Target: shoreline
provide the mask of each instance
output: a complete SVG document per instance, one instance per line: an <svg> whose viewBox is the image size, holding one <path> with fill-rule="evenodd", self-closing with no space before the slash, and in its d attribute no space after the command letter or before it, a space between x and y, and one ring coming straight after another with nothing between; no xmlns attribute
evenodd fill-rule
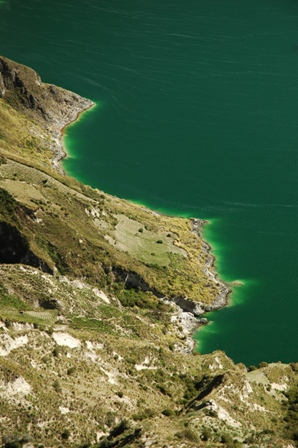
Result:
<svg viewBox="0 0 298 448"><path fill-rule="evenodd" d="M199 327L208 323L207 319L201 316L208 312L218 310L225 307L228 303L229 296L232 291L231 286L227 283L220 279L215 267L215 256L211 254L212 247L210 245L202 236L201 232L202 226L206 224L206 220L195 218L190 218L189 220L191 224L191 232L197 235L202 242L202 248L207 257L203 271L212 283L216 285L218 292L214 299L210 304L205 304L199 300L194 300L187 297L177 297L170 299L184 311L192 314L197 318L198 326Z"/></svg>
<svg viewBox="0 0 298 448"><path fill-rule="evenodd" d="M219 292L215 297L211 304L207 305L202 302L193 300L186 297L176 297L165 300L166 303L170 303L175 306L171 319L173 326L174 324L179 335L179 327L183 329L182 331L186 338L184 350L185 353L198 352L198 342L195 336L200 328L210 323L204 314L208 312L219 310L228 305L229 296L232 291L231 286L227 283L220 279L218 272L216 271L215 264L216 257L211 253L212 247L202 236L201 230L203 226L207 224L207 221L199 218L185 218L190 221L191 227L191 232L197 235L202 242L203 251L207 254L207 259L203 271L213 283L214 281L219 288Z"/></svg>
<svg viewBox="0 0 298 448"><path fill-rule="evenodd" d="M202 229L204 225L208 224L208 221L200 218L189 218L181 215L173 214L156 210L138 201L138 202L131 200L130 201L148 209L152 212L162 216L171 217L180 217L188 220L191 225L191 232L197 235L202 242L203 253L207 254L207 260L203 272L208 276L210 280L216 283L216 285L220 287L220 292L211 303L209 306L201 302L186 298L177 298L174 303L178 304L179 299L181 303L179 306L185 311L190 311L194 316L199 317L204 313L218 310L228 305L228 300L229 296L232 292L232 286L240 286L244 284L240 281L235 279L233 282L226 282L220 278L215 266L216 257L211 252L213 247L202 237ZM191 304L195 305L195 309L191 310ZM204 321L203 326L207 323L206 319L203 318ZM201 308L197 310L198 303L200 304Z"/></svg>
<svg viewBox="0 0 298 448"><path fill-rule="evenodd" d="M218 292L213 301L209 304L205 304L199 300L190 299L186 296L172 297L165 300L173 304L177 307L172 316L172 322L176 328L181 326L186 337L186 347L183 348L187 352L193 351L197 343L194 336L199 327L208 324L208 320L202 316L208 312L218 310L225 307L228 303L229 296L232 291L230 285L221 280L215 266L215 256L211 254L212 247L202 236L202 228L208 221L197 218L186 218L190 223L190 231L198 236L202 243L202 249L206 256L205 264L203 268L203 272L212 283L216 285ZM58 88L65 95L70 96L76 100L77 104L72 104L72 108L64 119L50 124L48 129L55 143L52 147L54 156L52 160L52 167L63 175L68 175L61 166L61 161L67 156L67 152L64 141L65 131L67 127L79 120L81 115L85 112L96 106L94 102L64 89ZM153 210L145 205L137 203L159 215L170 216L169 214Z"/></svg>
<svg viewBox="0 0 298 448"><path fill-rule="evenodd" d="M52 135L56 147L52 147L53 152L54 156L52 160L52 167L57 170L59 174L66 175L66 173L62 167L60 162L68 156L68 155L64 141L65 131L67 127L76 122L79 121L81 115L85 112L91 109L97 105L93 101L83 97L76 95L76 97L80 98L80 107L77 107L74 111L75 116L71 116L67 121L60 123L58 129L48 129ZM65 92L70 93L69 91L63 89Z"/></svg>
<svg viewBox="0 0 298 448"><path fill-rule="evenodd" d="M65 129L72 124L80 120L80 116L97 105L93 102L92 103L92 104L86 108L80 111L78 111L77 116L70 122L65 125L64 126L60 131L60 143L62 148L62 152L60 158L57 159L57 162L59 162L68 156L68 155L64 142L65 133ZM60 167L63 171L64 173L64 169L60 166Z"/></svg>
<svg viewBox="0 0 298 448"><path fill-rule="evenodd" d="M180 322L192 339L195 345L194 335L197 329L201 326L208 324L208 320L202 316L208 312L218 310L227 306L230 293L232 292L231 286L227 283L220 279L219 275L215 267L215 256L211 254L212 246L202 237L202 227L207 224L207 221L199 218L184 218L189 220L191 228L190 231L198 236L202 242L202 248L207 257L203 271L212 283L215 283L219 291L212 302L206 305L198 300L189 299L188 297L172 297L167 300L180 308L182 314L188 313L192 315L193 319L181 316ZM60 162L67 156L67 152L65 148L64 139L65 129L70 125L78 121L81 115L85 112L96 106L96 103L82 97L78 97L84 102L82 107L75 111L75 116L63 124L59 131L59 138L57 150L54 154L53 163L53 167L61 174L68 175L61 166ZM156 214L170 217L176 215L171 215L167 213L156 211L145 205L138 202L136 203ZM184 320L187 325L183 325ZM66 90L67 94L70 92Z"/></svg>
<svg viewBox="0 0 298 448"><path fill-rule="evenodd" d="M220 291L213 302L209 305L204 305L204 312L214 311L218 309L222 308L228 304L228 298L232 291L230 284L225 282L220 278L215 266L216 257L211 253L213 247L203 238L201 230L203 226L207 224L206 220L199 219L195 219L191 219L192 225L192 231L197 234L200 238L202 242L202 246L204 251L207 255L207 260L204 269L204 273L220 287Z"/></svg>
<svg viewBox="0 0 298 448"><path fill-rule="evenodd" d="M29 118L43 127L50 138L45 144L45 148L51 150L53 154L51 161L52 168L56 169L61 175L65 174L59 163L67 154L63 140L63 136L65 128L79 119L81 113L95 106L94 102L73 92L55 85L42 82L41 78L37 72L31 68L13 61L0 55L0 97L7 101L6 102L14 104L16 97L19 99L17 110L23 113Z"/></svg>
<svg viewBox="0 0 298 448"><path fill-rule="evenodd" d="M168 217L177 217L187 219L190 223L191 227L190 231L198 236L202 243L203 252L207 255L207 260L203 269L203 271L212 282L220 289L214 300L208 305L198 300L191 299L187 297L172 297L167 300L173 303L181 308L183 312L191 313L197 320L197 327L208 324L207 319L201 316L208 312L215 311L225 307L228 303L229 296L232 292L232 286L241 286L243 283L237 280L228 283L221 279L216 269L215 265L216 257L211 252L213 247L203 238L201 230L209 221L199 218L190 218L176 214L172 214L156 210L138 201L136 202L132 200L125 199L149 210L157 215Z"/></svg>

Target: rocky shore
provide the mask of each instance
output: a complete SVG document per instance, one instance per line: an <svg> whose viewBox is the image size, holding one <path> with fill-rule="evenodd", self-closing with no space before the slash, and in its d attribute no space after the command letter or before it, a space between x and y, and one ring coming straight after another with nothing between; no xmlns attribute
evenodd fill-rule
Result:
<svg viewBox="0 0 298 448"><path fill-rule="evenodd" d="M45 149L50 149L53 155L51 162L53 168L63 175L64 173L59 162L66 156L63 139L64 130L68 125L77 120L80 114L94 106L92 101L74 93L51 84L42 83L40 76L30 68L14 62L4 57L0 57L0 98L26 115L32 120L42 125L46 134L42 138ZM216 294L213 301L209 304L183 296L172 296L169 300L176 305L172 318L172 322L178 333L182 327L181 339L185 339L181 346L183 351L192 351L194 344L192 336L197 327L207 323L207 319L198 317L209 311L215 310L223 307L227 304L228 296L231 291L228 285L221 281L217 275L214 264L214 257L210 254L211 247L202 239L201 230L206 221L199 219L191 219L191 231L199 237L202 242L203 253L206 261L202 271L210 281L210 286L216 286ZM159 297L164 296L153 290L154 294ZM143 290L141 278L139 287Z"/></svg>
<svg viewBox="0 0 298 448"><path fill-rule="evenodd" d="M60 93L55 97L58 98L63 95L63 99L59 101L62 101L64 103L62 107L65 112L65 115L62 115L59 120L51 122L50 130L49 130L52 136L52 149L54 156L52 162L53 167L61 173L65 173L64 172L60 164L61 160L66 157L67 153L66 152L64 143L63 138L65 128L70 124L78 120L80 114L96 105L90 100L82 97L66 90L59 88ZM50 89L58 89L56 86L51 86Z"/></svg>
<svg viewBox="0 0 298 448"><path fill-rule="evenodd" d="M53 152L52 166L61 173L64 173L58 161L64 158L66 154L63 142L63 132L66 126L77 120L79 115L84 111L94 106L92 101L79 95L59 87L49 84L43 83L40 77L35 71L30 68L0 56L0 98L18 110L22 112L34 121L43 125L51 141L44 142L45 146Z"/></svg>
<svg viewBox="0 0 298 448"><path fill-rule="evenodd" d="M179 296L173 297L169 300L162 298L165 303L172 304L173 308L171 318L172 325L174 326L176 334L181 341L181 344L176 344L175 349L183 353L190 353L194 351L196 343L193 336L196 330L202 326L208 324L208 319L202 316L204 313L220 309L227 305L229 295L232 291L228 284L219 279L218 275L215 268L215 258L211 253L211 247L202 237L202 226L206 224L205 220L192 218L191 220L191 231L197 235L201 239L204 252L207 256L203 271L207 276L211 282L216 284L218 292L213 301L209 304L204 303L184 296ZM234 285L239 284L238 282L233 282Z"/></svg>
<svg viewBox="0 0 298 448"><path fill-rule="evenodd" d="M231 289L228 284L219 279L217 272L215 268L215 257L211 253L211 247L202 237L202 231L201 233L202 226L206 224L206 221L199 219L192 219L191 222L192 228L192 232L198 235L202 241L202 246L204 251L207 255L207 259L203 271L210 279L213 282L215 282L219 289L219 291L215 298L210 305L201 304L202 309L206 312L213 311L223 307L227 305L228 301L228 297L231 292Z"/></svg>
<svg viewBox="0 0 298 448"><path fill-rule="evenodd" d="M202 246L205 253L207 255L205 264L203 271L207 276L211 282L216 284L218 291L213 301L209 304L198 301L182 296L173 298L172 301L180 307L184 311L192 314L197 317L203 315L204 313L220 309L227 305L228 301L228 297L231 292L231 288L226 283L219 279L218 275L215 268L215 257L210 253L211 249L210 245L202 239L201 231L202 227L206 222L200 219L191 219L191 231L197 235L198 235L202 242ZM198 325L208 323L204 318L198 321Z"/></svg>

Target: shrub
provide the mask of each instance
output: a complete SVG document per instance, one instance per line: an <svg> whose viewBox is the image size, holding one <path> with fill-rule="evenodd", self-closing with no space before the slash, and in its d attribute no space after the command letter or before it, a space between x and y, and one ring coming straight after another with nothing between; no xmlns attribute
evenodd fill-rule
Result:
<svg viewBox="0 0 298 448"><path fill-rule="evenodd" d="M22 444L26 444L31 442L33 441L32 437L28 434L24 434L21 438L20 441Z"/></svg>
<svg viewBox="0 0 298 448"><path fill-rule="evenodd" d="M146 419L149 418L153 418L156 414L154 410L148 408L144 410L144 411L136 413L132 415L133 420L137 421L141 421Z"/></svg>
<svg viewBox="0 0 298 448"><path fill-rule="evenodd" d="M10 328L11 327L11 323L10 319L6 318L5 320L5 324L6 328Z"/></svg>
<svg viewBox="0 0 298 448"><path fill-rule="evenodd" d="M8 448L20 448L25 444L33 441L32 437L30 435L26 434L20 437L16 435L4 436L2 437L2 441L3 447Z"/></svg>
<svg viewBox="0 0 298 448"><path fill-rule="evenodd" d="M224 443L228 445L229 447L232 443L233 445L233 440L231 436L227 434L223 434L225 435L222 435L221 439L221 443Z"/></svg>
<svg viewBox="0 0 298 448"><path fill-rule="evenodd" d="M204 441L207 441L211 439L212 435L212 433L210 429L208 428L204 428L201 435L201 439Z"/></svg>
<svg viewBox="0 0 298 448"><path fill-rule="evenodd" d="M4 444L4 447L7 448L21 448L22 446L21 442L19 441L15 441L13 442L8 442Z"/></svg>
<svg viewBox="0 0 298 448"><path fill-rule="evenodd" d="M122 434L128 429L129 429L129 424L127 420L125 419L124 419L116 426L112 429L108 437L110 439L117 437Z"/></svg>
<svg viewBox="0 0 298 448"><path fill-rule="evenodd" d="M59 347L55 347L52 353L53 353L53 356L58 357L60 353L60 348Z"/></svg>
<svg viewBox="0 0 298 448"><path fill-rule="evenodd" d="M129 289L121 290L118 296L121 303L124 307L132 307L136 306L143 309L149 309L153 310L159 307L159 300L150 292L145 292L134 290L136 289Z"/></svg>
<svg viewBox="0 0 298 448"><path fill-rule="evenodd" d="M263 368L268 366L268 363L266 362L262 362L258 364L258 368Z"/></svg>
<svg viewBox="0 0 298 448"><path fill-rule="evenodd" d="M166 408L168 409L163 410L162 413L164 415L168 417L175 416L176 416L176 412L174 410L170 409Z"/></svg>
<svg viewBox="0 0 298 448"><path fill-rule="evenodd" d="M248 367L248 372L249 372L253 371L257 369L257 367L253 365L252 365Z"/></svg>
<svg viewBox="0 0 298 448"><path fill-rule="evenodd" d="M296 363L292 362L291 364L290 362L290 365L292 369L294 372L298 372L298 363Z"/></svg>
<svg viewBox="0 0 298 448"><path fill-rule="evenodd" d="M188 440L192 442L199 442L199 439L196 433L193 431L187 428L175 434L176 437L182 440Z"/></svg>
<svg viewBox="0 0 298 448"><path fill-rule="evenodd" d="M55 380L53 383L53 387L57 393L63 392L62 391L62 389L60 383L59 384L58 380Z"/></svg>
<svg viewBox="0 0 298 448"><path fill-rule="evenodd" d="M106 420L105 418L106 422L105 420L106 425L110 428L115 424L115 415L110 411L108 411L106 415Z"/></svg>
<svg viewBox="0 0 298 448"><path fill-rule="evenodd" d="M69 429L65 429L61 434L61 437L66 440L69 439L70 435L70 433Z"/></svg>
<svg viewBox="0 0 298 448"><path fill-rule="evenodd" d="M171 393L161 384L156 384L156 388L164 395L166 395L170 397L171 397Z"/></svg>

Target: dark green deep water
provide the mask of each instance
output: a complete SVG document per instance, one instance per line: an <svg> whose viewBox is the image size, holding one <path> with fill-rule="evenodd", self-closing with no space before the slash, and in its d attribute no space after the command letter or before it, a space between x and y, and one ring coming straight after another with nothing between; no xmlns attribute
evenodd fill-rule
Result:
<svg viewBox="0 0 298 448"><path fill-rule="evenodd" d="M205 229L205 237L212 245L221 277L227 281L242 280L245 285L234 290L230 306L209 316L213 322L197 334L201 353L222 349L237 362L256 364L262 361L298 361L298 48L298 3L293 0L129 0L51 0L7 0L0 4L0 54L35 68L46 82L54 83L77 92L94 100L98 106L83 116L79 123L68 128L66 143L71 156L64 163L65 169L78 179L112 194L146 204L155 209L171 213L208 219L210 223Z"/></svg>

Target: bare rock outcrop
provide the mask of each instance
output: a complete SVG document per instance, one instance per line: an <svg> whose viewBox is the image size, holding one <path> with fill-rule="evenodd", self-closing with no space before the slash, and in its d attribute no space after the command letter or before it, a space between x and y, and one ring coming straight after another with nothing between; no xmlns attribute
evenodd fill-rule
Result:
<svg viewBox="0 0 298 448"><path fill-rule="evenodd" d="M51 148L54 154L53 165L58 171L62 171L58 163L65 155L61 139L63 130L67 125L76 120L80 113L88 109L94 105L92 101L74 93L59 87L49 84L42 83L40 76L35 71L30 68L0 56L0 97L15 109L23 113L33 121L45 127L52 137Z"/></svg>

